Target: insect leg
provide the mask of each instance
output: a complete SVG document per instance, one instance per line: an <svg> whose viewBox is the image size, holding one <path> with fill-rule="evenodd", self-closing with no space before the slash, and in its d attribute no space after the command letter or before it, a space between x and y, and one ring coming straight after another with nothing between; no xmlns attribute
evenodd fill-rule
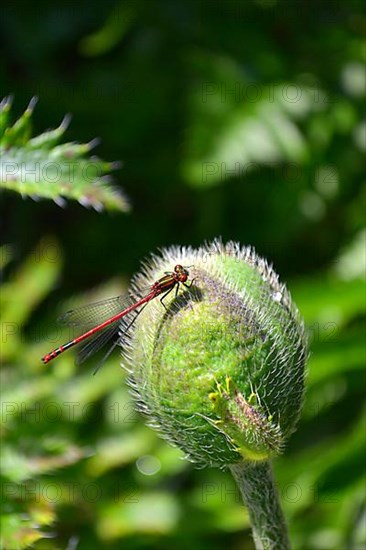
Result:
<svg viewBox="0 0 366 550"><path fill-rule="evenodd" d="M166 297L173 289L175 285L171 287L160 299L161 304L163 305L166 310L167 310L167 308L164 303L163 301Z"/></svg>
<svg viewBox="0 0 366 550"><path fill-rule="evenodd" d="M196 277L194 278L193 278L191 282L189 283L191 284L185 283L181 283L187 288L193 287L191 286L195 283L193 282L198 278Z"/></svg>

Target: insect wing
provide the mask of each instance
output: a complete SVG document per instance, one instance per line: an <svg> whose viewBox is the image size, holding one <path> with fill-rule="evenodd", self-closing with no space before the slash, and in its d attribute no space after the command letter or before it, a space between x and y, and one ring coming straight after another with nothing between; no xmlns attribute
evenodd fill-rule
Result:
<svg viewBox="0 0 366 550"><path fill-rule="evenodd" d="M66 312L59 317L59 322L70 327L79 327L82 333L101 324L116 315L122 312L133 304L135 300L127 294L92 303ZM107 354L117 345L121 334L127 331L139 313L135 310L92 335L89 339L79 345L76 361L77 366L81 364L107 344L110 340L114 340L113 346Z"/></svg>
<svg viewBox="0 0 366 550"><path fill-rule="evenodd" d="M96 353L113 338L117 344L118 340L118 320L116 322L97 333L92 337L80 346L80 348L77 353L76 364L79 365L85 361L92 355Z"/></svg>
<svg viewBox="0 0 366 550"><path fill-rule="evenodd" d="M61 315L58 320L62 324L70 326L79 326L86 330L102 323L130 306L133 302L129 295L122 295L119 296L96 302L70 310Z"/></svg>
<svg viewBox="0 0 366 550"><path fill-rule="evenodd" d="M136 310L131 312L122 318L117 320L92 336L85 343L81 345L77 355L76 364L79 365L88 359L92 355L96 353L112 339L114 340L113 344L109 349L100 363L103 363L119 342L123 343L127 338L127 334L144 305L142 308L138 311ZM100 366L99 364L97 371Z"/></svg>

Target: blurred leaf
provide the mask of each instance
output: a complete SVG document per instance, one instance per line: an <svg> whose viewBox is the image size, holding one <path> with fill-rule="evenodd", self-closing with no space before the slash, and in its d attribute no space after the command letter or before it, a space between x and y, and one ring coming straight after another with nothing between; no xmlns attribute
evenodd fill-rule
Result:
<svg viewBox="0 0 366 550"><path fill-rule="evenodd" d="M323 330L326 336L331 341L333 329L342 326L355 316L364 313L364 304L365 286L363 281L359 279L349 280L345 281L337 279L333 276L327 273L321 275L299 281L293 282L290 286L294 299L307 324L315 323L315 327L309 326L309 331ZM320 323L323 328L318 328Z"/></svg>
<svg viewBox="0 0 366 550"><path fill-rule="evenodd" d="M1 540L1 546L6 550L13 550L11 549L21 550L33 546L35 542L47 536L48 535L40 531L38 527L34 527L33 520L29 518L25 518L23 514L9 514L0 516Z"/></svg>
<svg viewBox="0 0 366 550"><path fill-rule="evenodd" d="M203 514L196 528L211 530L212 520L216 529L231 532L240 531L244 528L250 528L250 522L248 509L242 505L242 499L238 488L233 479L228 473L213 469L202 472L201 479L201 483L194 487L190 494L189 501L190 505L193 506L194 514ZM189 527L194 530L194 525ZM225 502L225 506L221 505Z"/></svg>
<svg viewBox="0 0 366 550"><path fill-rule="evenodd" d="M308 157L308 149L305 141L294 120L302 118L314 109L311 91L285 82L268 85L250 81L243 71L229 59L195 52L194 57L200 76L194 83L189 101L190 123L186 131L186 153L182 168L184 177L192 186L207 187L223 182L231 177L240 177L261 166L270 166L283 161L304 162Z"/></svg>
<svg viewBox="0 0 366 550"><path fill-rule="evenodd" d="M365 354L365 344L361 341L366 329L364 325L359 328L347 331L340 332L338 325L332 324L325 334L324 342L320 344L315 342L312 347L312 354L309 361L309 384L314 385L320 382L325 384L328 379L338 380L337 375L357 369L361 375L364 368ZM332 333L334 340L327 342L326 338Z"/></svg>
<svg viewBox="0 0 366 550"><path fill-rule="evenodd" d="M110 469L119 466L127 464L134 461L140 456L146 454L151 446L151 442L156 438L150 429L136 426L134 430L128 434L124 434L119 438L115 436L108 439L100 439L96 454L88 460L87 469L92 476L100 476Z"/></svg>
<svg viewBox="0 0 366 550"><path fill-rule="evenodd" d="M142 495L134 491L126 491L126 493L120 495L118 503L110 505L101 511L100 518L97 527L98 533L103 540L112 540L116 538L125 537L135 533L148 534L168 534L173 531L179 519L180 512L178 504L172 495L166 492L158 492Z"/></svg>
<svg viewBox="0 0 366 550"><path fill-rule="evenodd" d="M343 249L334 267L334 273L342 280L350 280L359 278L365 280L366 276L366 228L357 233L351 243Z"/></svg>
<svg viewBox="0 0 366 550"><path fill-rule="evenodd" d="M1 547L5 550L21 550L33 546L36 541L41 539L50 537L50 533L44 532L41 528L51 525L55 520L55 516L54 507L45 499L41 495L36 496L30 492L21 495L19 491L18 497L20 501L23 498L26 502L25 513L9 513L4 509L0 517Z"/></svg>
<svg viewBox="0 0 366 550"><path fill-rule="evenodd" d="M286 505L292 513L299 509L303 509L315 502L326 502L328 496L332 494L332 502L339 502L350 488L363 482L364 474L364 465L361 469L357 466L363 463L363 453L365 426L365 420L362 415L349 434L344 434L342 443L336 435L310 449L306 450L296 457L283 457L276 462L276 473L280 486L284 484L285 479L291 480L290 484L295 484L294 498L292 500L290 493L286 495L288 499ZM335 470L342 471L342 475L332 476ZM282 468L277 467L282 461ZM343 477L344 469L347 475ZM307 466L311 464L311 469Z"/></svg>
<svg viewBox="0 0 366 550"><path fill-rule="evenodd" d="M0 247L0 270L3 270L8 264L12 259L14 255L14 251L12 245L10 244L5 244Z"/></svg>
<svg viewBox="0 0 366 550"><path fill-rule="evenodd" d="M65 467L78 461L85 456L86 452L70 445L64 454L60 455L28 457L22 455L14 448L3 445L1 452L2 473L7 480L14 482L22 482L30 479L40 474L53 472L56 469Z"/></svg>
<svg viewBox="0 0 366 550"><path fill-rule="evenodd" d="M59 273L62 260L62 254L59 244L51 238L44 238L14 275L13 280L2 285L0 298L1 308L1 326L2 338L1 355L3 360L12 356L18 349L19 344L23 336L24 325L33 310L48 294L55 284Z"/></svg>
<svg viewBox="0 0 366 550"><path fill-rule="evenodd" d="M136 2L124 1L119 3L115 6L106 20L104 25L97 31L81 40L79 47L81 53L91 57L105 54L120 42L131 27L136 17Z"/></svg>

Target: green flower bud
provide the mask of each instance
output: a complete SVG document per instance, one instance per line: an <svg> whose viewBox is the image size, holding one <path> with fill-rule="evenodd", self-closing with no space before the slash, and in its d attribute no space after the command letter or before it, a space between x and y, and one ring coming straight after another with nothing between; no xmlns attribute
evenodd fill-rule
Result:
<svg viewBox="0 0 366 550"><path fill-rule="evenodd" d="M190 460L202 466L211 465L225 466L244 460L265 460L280 453L289 435L295 430L302 404L304 388L304 370L307 354L307 348L303 325L287 290L271 267L249 247L242 248L236 243L222 244L219 240L198 249L173 247L162 251L161 257L154 256L134 280L132 289L136 298L143 296L146 288L177 264L188 266L190 288L180 285L178 296L173 291L160 302L158 298L154 299L137 318L127 352L129 363L130 380L141 411L147 415L150 424L172 443L184 451Z"/></svg>

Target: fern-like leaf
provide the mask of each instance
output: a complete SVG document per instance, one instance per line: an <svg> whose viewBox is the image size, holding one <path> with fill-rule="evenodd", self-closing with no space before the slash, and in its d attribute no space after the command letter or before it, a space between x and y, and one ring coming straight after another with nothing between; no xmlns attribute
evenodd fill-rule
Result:
<svg viewBox="0 0 366 550"><path fill-rule="evenodd" d="M36 137L31 137L32 131L31 117L36 103L36 98L32 99L25 111L12 126L10 121L11 99L7 97L0 104L0 186L5 189L16 191L24 197L29 196L34 199L45 198L51 199L61 206L65 205L65 199L77 200L83 206L92 207L98 211L105 209L127 211L130 206L122 193L111 186L109 172L117 167L118 163L106 162L94 156L87 156L95 146L97 139L85 144L76 142L60 143L70 120L69 115L65 116L59 127L46 131Z"/></svg>

